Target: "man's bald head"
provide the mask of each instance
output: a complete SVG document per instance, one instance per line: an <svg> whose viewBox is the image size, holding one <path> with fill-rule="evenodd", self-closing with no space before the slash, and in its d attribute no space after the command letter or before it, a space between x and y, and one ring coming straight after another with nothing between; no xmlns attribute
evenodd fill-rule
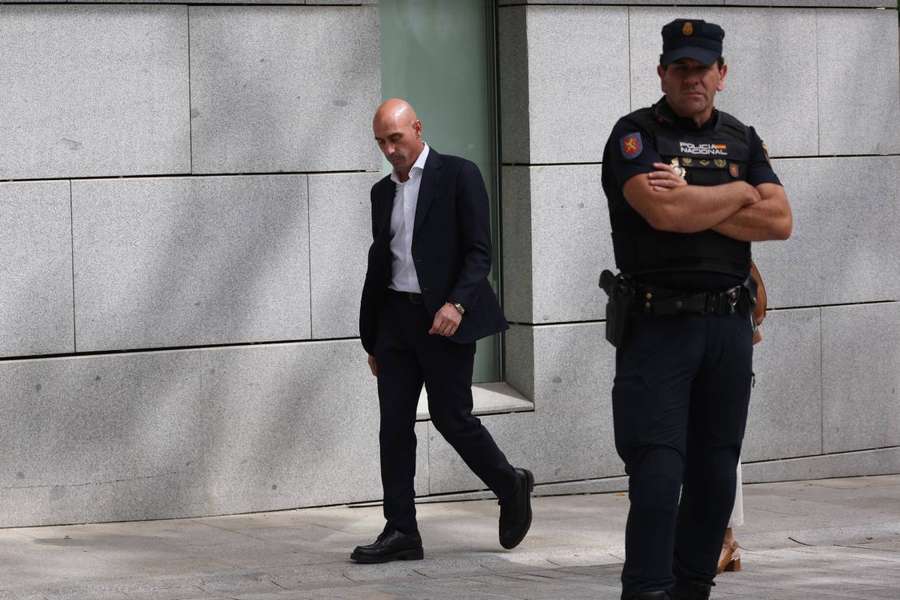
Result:
<svg viewBox="0 0 900 600"><path fill-rule="evenodd" d="M399 125L412 125L417 119L415 111L409 102L400 98L392 98L385 101L377 108L373 121L373 126L378 123L390 122Z"/></svg>
<svg viewBox="0 0 900 600"><path fill-rule="evenodd" d="M382 103L376 111L373 120L373 133L381 151L394 168L401 180L405 180L408 176L410 170L424 147L421 137L422 125L418 119L412 106L405 100L398 98L392 98Z"/></svg>

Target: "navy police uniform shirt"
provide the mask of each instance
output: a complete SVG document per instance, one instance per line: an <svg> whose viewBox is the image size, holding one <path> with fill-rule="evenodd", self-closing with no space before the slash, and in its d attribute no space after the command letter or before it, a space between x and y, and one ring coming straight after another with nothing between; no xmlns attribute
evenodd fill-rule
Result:
<svg viewBox="0 0 900 600"><path fill-rule="evenodd" d="M627 203L622 190L628 179L637 175L654 171L653 163L668 163L658 153L653 135L626 117L619 120L615 125L604 149L602 168L602 185L607 198L611 219L617 217L627 220L642 217ZM765 146L753 127L748 127L749 159L746 166L746 181L754 187L763 183L782 184L771 166ZM677 117L664 98L648 110L657 111L669 121L675 132L684 131L696 135L714 131L720 117L719 111L715 110L707 122L698 127L692 119ZM724 279L716 274L702 275L698 281L697 274L683 273L664 278L672 287L698 289L716 289L735 284L734 279ZM658 277L656 283L663 284Z"/></svg>

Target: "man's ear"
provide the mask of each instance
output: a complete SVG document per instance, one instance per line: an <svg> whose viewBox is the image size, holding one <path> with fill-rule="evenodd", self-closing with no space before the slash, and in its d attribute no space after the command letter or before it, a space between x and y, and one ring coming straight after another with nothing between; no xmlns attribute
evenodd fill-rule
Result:
<svg viewBox="0 0 900 600"><path fill-rule="evenodd" d="M724 91L726 84L726 79L728 71L728 65L726 64L719 69L720 73L720 79L716 87L718 92Z"/></svg>

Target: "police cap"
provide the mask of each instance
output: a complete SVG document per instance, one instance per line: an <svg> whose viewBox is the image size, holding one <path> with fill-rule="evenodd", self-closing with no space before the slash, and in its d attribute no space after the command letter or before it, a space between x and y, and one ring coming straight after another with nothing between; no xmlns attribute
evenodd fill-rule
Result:
<svg viewBox="0 0 900 600"><path fill-rule="evenodd" d="M687 58L695 59L705 65L710 65L722 56L724 30L718 25L695 19L677 19L664 26L662 30L663 44L663 52L660 56L660 64L666 66L680 59Z"/></svg>

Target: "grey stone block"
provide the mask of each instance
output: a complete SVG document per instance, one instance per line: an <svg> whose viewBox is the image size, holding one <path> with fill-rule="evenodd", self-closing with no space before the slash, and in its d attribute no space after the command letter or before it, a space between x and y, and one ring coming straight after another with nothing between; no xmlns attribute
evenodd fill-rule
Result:
<svg viewBox="0 0 900 600"><path fill-rule="evenodd" d="M504 169L504 191L503 214L504 239L505 309L509 320L525 323L538 323L598 320L603 318L604 297L596 283L601 269L614 266L606 201L602 190L599 165L547 167L508 167Z"/></svg>
<svg viewBox="0 0 900 600"><path fill-rule="evenodd" d="M414 485L416 496L424 496L430 494L429 485L430 478L429 473L429 446L431 422L417 422L415 425L415 433L417 440L416 463L416 469ZM378 469L380 454L376 454L371 459L371 469ZM376 427L374 432L376 440L376 446L378 443L378 432ZM383 492L376 495L383 500ZM372 386L376 385L374 379L372 379ZM378 481L380 486L380 471ZM359 355L364 357L364 352Z"/></svg>
<svg viewBox="0 0 900 600"><path fill-rule="evenodd" d="M603 324L533 326L534 351L534 412L482 417L484 423L512 464L532 469L538 483L543 483L622 475L622 465L614 449L610 395L614 368L614 350L605 340ZM451 447L432 428L430 446L430 490L432 494L481 489L485 486L471 473Z"/></svg>
<svg viewBox="0 0 900 600"><path fill-rule="evenodd" d="M498 67L500 111L500 129L502 161L506 163L530 163L529 72L528 58L529 50L526 11L524 7L504 8L498 11Z"/></svg>
<svg viewBox="0 0 900 600"><path fill-rule="evenodd" d="M513 56L516 76L523 70L522 61L527 65L528 91L528 163L599 162L607 136L616 120L628 110L628 57L627 28L628 12L626 8L590 6L531 6L525 9L527 56ZM522 160L521 136L514 136L510 155L504 154L503 161L508 162ZM513 117L521 118L521 93L514 100ZM521 31L512 31L513 40L521 46ZM517 125L508 123L502 129L506 132ZM518 21L514 13L505 24Z"/></svg>
<svg viewBox="0 0 900 600"><path fill-rule="evenodd" d="M533 241L531 171L528 167L502 167L502 196L501 211L503 242L501 256L503 268L503 307L506 318L513 322L531 323L533 319L534 296L533 289Z"/></svg>
<svg viewBox="0 0 900 600"><path fill-rule="evenodd" d="M563 4L574 5L656 5L663 3L660 0L499 0L499 6L509 6L533 4L559 5ZM683 5L721 5L726 0L679 0L676 4Z"/></svg>
<svg viewBox="0 0 900 600"><path fill-rule="evenodd" d="M312 294L312 338L355 337L359 335L359 304L366 271L368 249L372 241L370 188L382 175L365 173L361 174L309 175L311 288Z"/></svg>
<svg viewBox="0 0 900 600"><path fill-rule="evenodd" d="M762 325L763 341L754 347L754 368L756 383L751 395L750 408L742 456L743 461L752 461L814 455L822 452L822 384L820 322L820 310L814 309L771 311Z"/></svg>
<svg viewBox="0 0 900 600"><path fill-rule="evenodd" d="M820 133L821 137L819 155L891 154L900 152L900 74L898 70L898 38L897 15L892 11L861 10L857 11L835 10L816 11L818 47Z"/></svg>
<svg viewBox="0 0 900 600"><path fill-rule="evenodd" d="M900 312L900 303L890 302L881 304L829 307L822 309L822 326L823 352L822 356L824 412L823 432L825 453L900 445Z"/></svg>
<svg viewBox="0 0 900 600"><path fill-rule="evenodd" d="M681 8L633 8L630 13L631 87L632 108L637 109L655 103L662 95L657 69L661 48L661 27L672 19L686 16L700 18L720 24L726 31L723 53L729 66L725 90L717 95L716 106L756 128L774 156L806 156L818 154L818 132L815 13L807 10L696 8L687 13Z"/></svg>
<svg viewBox="0 0 900 600"><path fill-rule="evenodd" d="M355 340L124 354L0 363L0 388L5 390L0 416L6 425L0 444L0 486L5 500L0 511L0 526L164 518L270 510L348 501L370 500L382 497L378 472L378 406L374 384Z"/></svg>
<svg viewBox="0 0 900 600"><path fill-rule="evenodd" d="M805 7L824 8L828 7L851 8L879 7L896 8L897 4L896 0L724 0L726 5L757 6L798 7Z"/></svg>
<svg viewBox="0 0 900 600"><path fill-rule="evenodd" d="M74 177L184 173L190 170L187 15L184 6L47 6L1 6L0 16L0 77L4 90L0 97L0 179Z"/></svg>
<svg viewBox="0 0 900 600"><path fill-rule="evenodd" d="M191 94L194 173L305 171L380 170L381 162L370 131L371 116L380 100L380 82L377 8L371 7L216 7L190 7L191 39Z"/></svg>
<svg viewBox="0 0 900 600"><path fill-rule="evenodd" d="M895 226L900 216L900 156L777 160L772 163L787 191L794 217L794 232L786 242L766 242L753 245L754 257L767 283L770 305L778 307L789 307L888 300L900 298L900 265L894 258L900 246L900 234Z"/></svg>
<svg viewBox="0 0 900 600"><path fill-rule="evenodd" d="M537 167L531 169L532 217L533 228L533 322L561 322L598 320L604 318L605 296L597 284L601 269L614 267L607 202L601 186L601 168L597 165L560 167Z"/></svg>
<svg viewBox="0 0 900 600"><path fill-rule="evenodd" d="M854 477L864 475L874 475L895 474L900 472L900 447L832 454L783 460L749 463L743 463L743 475L745 483L755 483L775 481L791 481L837 477Z"/></svg>
<svg viewBox="0 0 900 600"><path fill-rule="evenodd" d="M513 324L505 334L504 343L505 366L504 375L506 382L528 399L534 400L535 369L534 342L534 326Z"/></svg>
<svg viewBox="0 0 900 600"><path fill-rule="evenodd" d="M305 0L216 0L216 4L244 4L285 5L305 5L309 3ZM155 4L168 3L170 0L64 0L68 3L138 3ZM204 0L183 0L182 4L192 5L195 4L210 4ZM329 0L322 0L316 3L329 3ZM341 0L332 0L332 2L338 2ZM358 4L366 2L355 2ZM36 1L46 1L44 0L33 0Z"/></svg>
<svg viewBox="0 0 900 600"><path fill-rule="evenodd" d="M72 298L72 263L70 198L68 181L53 182L0 183L0 265L0 356L15 356L64 353L74 351L74 320Z"/></svg>
<svg viewBox="0 0 900 600"><path fill-rule="evenodd" d="M530 255L530 277L509 280L505 292L506 298L513 301L512 319L532 323L542 323L599 320L604 317L605 297L597 284L600 270L614 266L607 205L601 184L601 170L599 165L530 167L525 173L515 172L512 176L528 176L527 198L517 197L505 203L504 235L507 240L511 225L517 247L530 237L532 247L523 251L516 247L516 255L510 259L514 277L521 274L523 258L518 253ZM514 235L530 225L530 235ZM532 310L529 315L520 310L530 302ZM519 192L522 184L513 184L512 193ZM507 204L514 205L507 211Z"/></svg>
<svg viewBox="0 0 900 600"><path fill-rule="evenodd" d="M301 339L310 337L308 217L306 180L303 176L251 176L237 177L105 180L73 182L76 330L78 351L110 350Z"/></svg>

